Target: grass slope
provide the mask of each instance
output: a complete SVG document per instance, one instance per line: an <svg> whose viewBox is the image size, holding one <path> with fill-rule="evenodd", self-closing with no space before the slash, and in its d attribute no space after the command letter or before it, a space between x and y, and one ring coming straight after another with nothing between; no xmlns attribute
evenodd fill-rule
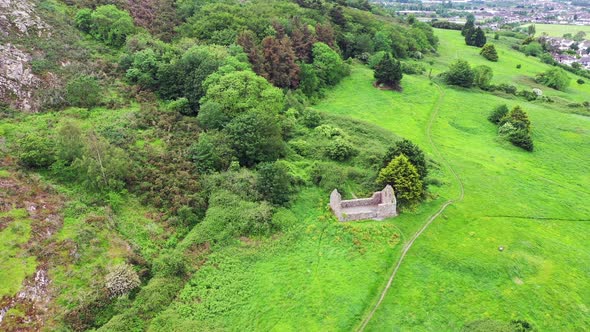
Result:
<svg viewBox="0 0 590 332"><path fill-rule="evenodd" d="M457 31L436 29L436 34L440 39L439 56L428 59L433 61L433 74L437 74L447 70L449 64L458 59L463 59L469 62L472 66L485 65L493 69L494 77L491 84L511 84L516 86L520 89L526 89L539 88L548 96L556 100L556 104L565 105L571 102L581 102L590 100L590 85L586 84L579 85L575 82L579 77L571 73L567 73L571 80L569 87L564 91L555 90L534 82L534 77L538 74L546 71L551 67L545 64L538 59L513 50L503 41L504 37L499 41L495 41L490 34L487 41L496 45L499 58L497 62L489 62L479 54L481 48L466 46L463 38ZM520 64L520 69L515 68Z"/></svg>
<svg viewBox="0 0 590 332"><path fill-rule="evenodd" d="M512 319L526 319L540 330L589 329L590 285L587 263L590 259L590 251L585 244L590 240L590 210L585 202L590 198L587 164L590 153L590 118L581 116L561 113L554 105L529 103L522 100L507 100L489 94L466 90L445 88L440 114L433 128L433 139L464 181L466 194L464 201L448 209L416 243L403 264L395 282L384 302L369 325L369 330L420 331L458 330L466 323L477 319L492 318L505 321ZM435 97L438 93L426 78L405 76L403 83L404 93L387 92L371 89L372 74L369 70L357 66L350 78L335 90L327 100L318 106L320 110L353 116L382 126L418 142L424 147L424 114L430 110L414 93L415 86L419 86L420 94ZM537 60L500 47L501 62L493 65L477 55L477 49L465 47L456 32L437 31L441 39L440 58L435 58L434 68L441 70L459 55L473 64L491 64L498 80L518 80L521 73L511 69L510 65L520 61L528 75L548 69ZM485 119L492 107L502 102L522 105L529 113L534 127L535 153L526 153L496 139L496 128ZM563 97L578 100L590 97L581 87L571 87ZM503 252L497 251L500 244L507 249ZM408 118L412 121L398 121Z"/></svg>

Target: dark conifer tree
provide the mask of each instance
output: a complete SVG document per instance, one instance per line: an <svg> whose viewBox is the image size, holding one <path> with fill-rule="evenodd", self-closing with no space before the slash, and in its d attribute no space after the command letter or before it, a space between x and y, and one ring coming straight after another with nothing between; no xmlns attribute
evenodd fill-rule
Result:
<svg viewBox="0 0 590 332"><path fill-rule="evenodd" d="M474 24L475 22L475 17L471 14L470 13L467 17L467 20L461 31L461 33L463 36L467 36L467 32L470 30L475 28Z"/></svg>
<svg viewBox="0 0 590 332"><path fill-rule="evenodd" d="M388 53L386 53L382 60L375 66L374 76L378 84L385 84L391 87L399 88L399 84L403 76L400 62L395 59Z"/></svg>
<svg viewBox="0 0 590 332"><path fill-rule="evenodd" d="M473 46L482 47L486 44L487 40L487 39L483 30L479 27L477 29L476 27L474 34L472 35L473 45Z"/></svg>

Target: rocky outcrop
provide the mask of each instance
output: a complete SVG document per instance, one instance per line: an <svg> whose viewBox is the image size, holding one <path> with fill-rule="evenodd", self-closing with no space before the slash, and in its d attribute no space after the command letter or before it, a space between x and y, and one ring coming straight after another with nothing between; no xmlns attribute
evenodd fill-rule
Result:
<svg viewBox="0 0 590 332"><path fill-rule="evenodd" d="M29 34L34 33L40 36L45 34L49 34L49 27L35 12L35 6L33 2L25 0L0 0L0 32L5 38L11 34L29 35Z"/></svg>
<svg viewBox="0 0 590 332"><path fill-rule="evenodd" d="M34 96L36 90L40 88L42 82L40 78L33 74L31 67L32 56L17 44L29 38L49 38L51 30L49 25L44 22L36 12L35 3L30 0L0 0L0 102L10 105L13 109L29 112L38 111L40 102Z"/></svg>
<svg viewBox="0 0 590 332"><path fill-rule="evenodd" d="M39 88L41 80L33 74L31 68L31 56L23 52L11 44L0 45L0 101L11 105L13 108L29 112L33 112L38 110L38 104L33 97L33 93L35 89Z"/></svg>

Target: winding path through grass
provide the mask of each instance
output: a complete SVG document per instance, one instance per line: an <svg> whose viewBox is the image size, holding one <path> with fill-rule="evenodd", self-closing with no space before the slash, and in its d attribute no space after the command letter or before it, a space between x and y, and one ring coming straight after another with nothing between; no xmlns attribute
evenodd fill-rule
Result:
<svg viewBox="0 0 590 332"><path fill-rule="evenodd" d="M428 228L430 224L440 216L448 206L456 202L463 200L464 196L464 187L460 178L456 172L440 151L433 141L431 132L432 126L439 112L440 107L444 100L445 94L441 87L437 84L433 82L439 93L439 95L433 106L433 109L426 129L426 133L430 144L434 152L451 173L455 179L459 187L460 192L457 198L446 201L434 214L429 217L425 223L412 237L405 245L400 256L397 261L395 267L392 272L386 285L380 295L379 299L372 309L370 313L365 317L357 331L361 332L365 330L366 327L383 301L394 280L403 261L413 244L424 231Z"/></svg>

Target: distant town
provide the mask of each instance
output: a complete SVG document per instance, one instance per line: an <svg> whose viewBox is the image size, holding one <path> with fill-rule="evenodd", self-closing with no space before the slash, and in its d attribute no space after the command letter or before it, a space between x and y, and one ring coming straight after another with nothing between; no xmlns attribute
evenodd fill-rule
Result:
<svg viewBox="0 0 590 332"><path fill-rule="evenodd" d="M484 23L488 27L497 29L506 24L517 24L532 23L555 24L590 25L590 0L570 1L559 1L543 0L529 1L525 0L517 1L491 1L459 0L446 1L434 0L415 1L409 0L381 0L373 2L384 6L395 8L399 14L404 15L412 14L423 19L438 19L443 18L456 23L465 22L465 16L469 13L475 15L477 21Z"/></svg>
<svg viewBox="0 0 590 332"><path fill-rule="evenodd" d="M560 36L549 36L541 33L537 34L556 62L574 67L584 68L590 70L590 41L583 30L590 31L590 29L581 29L585 26L590 26L590 0L565 1L545 0L530 1L524 0L488 1L474 0L423 0L382 0L373 1L395 12L401 16L414 15L419 21L430 22L439 20L463 24L469 14L474 15L478 26L489 31L509 30L527 32L527 25L542 24L570 25L572 29L566 28L567 32Z"/></svg>

